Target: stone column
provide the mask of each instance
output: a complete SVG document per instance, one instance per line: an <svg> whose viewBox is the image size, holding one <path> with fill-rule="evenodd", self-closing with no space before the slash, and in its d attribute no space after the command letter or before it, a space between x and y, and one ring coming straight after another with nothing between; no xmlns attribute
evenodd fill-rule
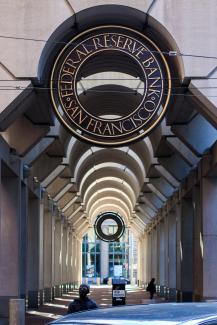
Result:
<svg viewBox="0 0 217 325"><path fill-rule="evenodd" d="M0 315L7 318L9 314L9 300L12 298L25 298L26 284L26 240L27 236L26 232L27 200L27 193L25 184L20 181L19 177L15 175L13 171L0 159L0 240Z"/></svg>
<svg viewBox="0 0 217 325"><path fill-rule="evenodd" d="M158 247L159 245L158 254L159 272L159 278L160 292L160 296L163 297L164 295L165 277L165 266L166 262L165 257L165 245L166 247L165 238L165 227L164 220L161 220L159 224L158 225Z"/></svg>
<svg viewBox="0 0 217 325"><path fill-rule="evenodd" d="M202 224L202 208L201 210L202 201L200 198L200 187L198 186L194 186L193 191L193 204L194 212L193 219L194 217L193 224L193 228L194 226L193 233L194 233L193 240L193 300L196 301L201 301L203 296L203 240L202 233L203 235Z"/></svg>
<svg viewBox="0 0 217 325"><path fill-rule="evenodd" d="M202 216L202 227L203 231L201 241L200 243L203 260L203 299L217 299L217 274L216 270L217 260L217 253L216 249L217 245L217 177L202 177L201 184L201 196L202 204L201 202Z"/></svg>
<svg viewBox="0 0 217 325"><path fill-rule="evenodd" d="M174 301L176 300L176 215L174 210L170 210L167 217L168 221L168 277L169 297L168 295L169 300Z"/></svg>
<svg viewBox="0 0 217 325"><path fill-rule="evenodd" d="M29 308L38 308L43 302L43 228L44 206L40 196L40 187L37 191L38 195L32 193L29 198L28 229L28 264L27 268L28 276L28 304Z"/></svg>
<svg viewBox="0 0 217 325"><path fill-rule="evenodd" d="M181 294L182 294L181 285L181 271L182 253L181 234L181 205L179 201L176 205L175 209L176 211L176 282L177 296L177 300L179 303L182 299Z"/></svg>
<svg viewBox="0 0 217 325"><path fill-rule="evenodd" d="M152 272L151 265L152 267L151 258L151 254L152 256L151 251L152 247L151 246L151 232L147 234L147 256L146 261L147 265L146 263L147 279L146 277L147 282L149 282L152 276Z"/></svg>
<svg viewBox="0 0 217 325"><path fill-rule="evenodd" d="M181 235L180 252L181 256L180 271L180 280L182 296L182 301L192 301L193 281L193 207L191 198L183 198L181 202Z"/></svg>
<svg viewBox="0 0 217 325"><path fill-rule="evenodd" d="M167 291L169 287L169 219L167 214L164 214L164 222L165 240L165 248L164 252L165 266L165 281L164 294L166 298L167 296Z"/></svg>
<svg viewBox="0 0 217 325"><path fill-rule="evenodd" d="M25 299L26 299L27 287L27 251L28 235L27 224L28 202L28 189L25 183L22 182L21 185L20 209L20 238L19 242L20 246L19 247L20 251L19 256L20 267L19 269L20 275L19 273L20 285L20 298Z"/></svg>
<svg viewBox="0 0 217 325"><path fill-rule="evenodd" d="M55 297L60 297L62 294L62 245L63 227L62 218L58 211L56 213L55 225L54 236L54 287L55 291L54 293Z"/></svg>
<svg viewBox="0 0 217 325"><path fill-rule="evenodd" d="M128 255L129 261L128 265L129 267L129 276L131 284L133 284L134 278L134 267L133 269L134 264L134 260L133 245L133 236L132 232L129 232L129 248L128 252L129 256Z"/></svg>
<svg viewBox="0 0 217 325"><path fill-rule="evenodd" d="M74 242L74 272L75 270L74 274L74 278L75 286L78 287L78 279L79 265L79 261L78 246L78 239L76 235Z"/></svg>
<svg viewBox="0 0 217 325"><path fill-rule="evenodd" d="M100 253L103 258L100 259L100 265L101 275L102 279L106 277L108 277L109 273L108 272L109 256L109 246L108 242L102 241L101 239L100 244Z"/></svg>
<svg viewBox="0 0 217 325"><path fill-rule="evenodd" d="M79 286L82 282L82 240L80 237L77 241L77 262L78 260L77 265L77 280Z"/></svg>
<svg viewBox="0 0 217 325"><path fill-rule="evenodd" d="M148 248L147 237L147 233L145 233L143 237L142 244L143 260L143 284L145 285L148 281L149 280L147 268L147 262Z"/></svg>
<svg viewBox="0 0 217 325"><path fill-rule="evenodd" d="M76 282L77 266L77 262L76 258L77 260L76 251L76 235L74 231L72 229L72 278L73 288L75 288Z"/></svg>
<svg viewBox="0 0 217 325"><path fill-rule="evenodd" d="M140 286L141 288L142 282L142 240L140 237L137 241L137 269L138 271L137 276L137 280L138 286Z"/></svg>
<svg viewBox="0 0 217 325"><path fill-rule="evenodd" d="M52 200L45 195L45 202L44 223L44 301L47 302L51 301L52 299L53 276L53 244L54 228L53 207Z"/></svg>
<svg viewBox="0 0 217 325"><path fill-rule="evenodd" d="M63 224L62 242L62 285L63 293L67 293L67 284L68 278L67 280L68 258L68 225L66 221Z"/></svg>
<svg viewBox="0 0 217 325"><path fill-rule="evenodd" d="M67 271L67 275L68 289L69 291L73 289L72 285L73 283L73 245L73 234L71 229L69 227L68 236L68 253L67 260L68 266Z"/></svg>
<svg viewBox="0 0 217 325"><path fill-rule="evenodd" d="M11 299L9 303L9 325L25 325L25 300L23 299Z"/></svg>
<svg viewBox="0 0 217 325"><path fill-rule="evenodd" d="M82 281L82 240L81 240L75 235L74 234L73 243L73 278L74 286L76 287L80 286L79 285Z"/></svg>
<svg viewBox="0 0 217 325"><path fill-rule="evenodd" d="M157 230L155 226L152 230L151 239L151 278L155 278L157 282L157 257L158 259L157 252Z"/></svg>

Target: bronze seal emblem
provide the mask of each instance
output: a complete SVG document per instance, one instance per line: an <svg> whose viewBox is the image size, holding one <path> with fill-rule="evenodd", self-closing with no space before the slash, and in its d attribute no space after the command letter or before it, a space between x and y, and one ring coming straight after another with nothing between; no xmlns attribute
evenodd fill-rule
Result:
<svg viewBox="0 0 217 325"><path fill-rule="evenodd" d="M171 80L169 69L164 56L153 42L141 33L125 27L117 26L101 26L84 32L73 38L62 50L56 60L52 71L50 84L51 88L51 96L54 108L58 118L73 135L92 144L106 146L116 146L130 143L147 135L160 121L164 115L170 98ZM91 76L103 76L107 71L123 73L131 78L124 80L125 85L118 88L108 79L105 86L105 79L101 78L104 83L100 88L100 81L97 86ZM89 80L89 89L82 88L82 80ZM113 99L120 95L122 99L116 102L120 105L113 105ZM139 84L134 88L136 79ZM128 105L134 95L131 106ZM105 96L103 105L102 96ZM109 109L104 106L109 106L111 102Z"/></svg>

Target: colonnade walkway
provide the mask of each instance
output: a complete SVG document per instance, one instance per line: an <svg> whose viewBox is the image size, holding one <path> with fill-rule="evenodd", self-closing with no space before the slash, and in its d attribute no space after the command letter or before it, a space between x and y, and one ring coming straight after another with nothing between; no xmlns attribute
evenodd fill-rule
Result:
<svg viewBox="0 0 217 325"><path fill-rule="evenodd" d="M27 310L26 317L26 325L44 325L48 322L55 319L59 318L61 316L66 314L68 305L74 298L78 297L78 290L65 294L60 298L56 298L52 302L43 304L43 306L36 310ZM96 301L96 302L101 308L106 307L112 306L112 286L103 285L101 286L91 286L90 294L90 298ZM133 286L127 285L126 288L127 292L126 299L126 304L128 305L135 304L150 303L149 294L143 289ZM160 298L156 298L151 301L154 302L161 302Z"/></svg>

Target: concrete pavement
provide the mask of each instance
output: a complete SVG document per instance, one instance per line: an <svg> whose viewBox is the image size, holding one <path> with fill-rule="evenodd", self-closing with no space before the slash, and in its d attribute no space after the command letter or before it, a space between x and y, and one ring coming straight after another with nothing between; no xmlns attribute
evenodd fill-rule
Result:
<svg viewBox="0 0 217 325"><path fill-rule="evenodd" d="M67 309L69 302L78 296L78 292L76 289L75 291L65 294L60 298L55 298L55 300L49 303L45 303L43 306L36 310L27 310L26 317L26 325L44 325L48 322L55 319L59 318L67 313ZM101 286L91 286L90 295L91 299L95 300L99 307L103 308L112 306L112 286L103 285ZM126 305L158 302L162 300L157 297L150 302L149 293L144 290L134 286L127 285L126 288L127 292L126 299Z"/></svg>

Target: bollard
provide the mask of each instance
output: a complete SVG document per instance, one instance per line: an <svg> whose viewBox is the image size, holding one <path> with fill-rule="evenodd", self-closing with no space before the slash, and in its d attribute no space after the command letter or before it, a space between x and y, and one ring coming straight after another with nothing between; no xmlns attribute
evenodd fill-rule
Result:
<svg viewBox="0 0 217 325"><path fill-rule="evenodd" d="M9 304L9 325L25 325L25 300L23 299L10 299Z"/></svg>

